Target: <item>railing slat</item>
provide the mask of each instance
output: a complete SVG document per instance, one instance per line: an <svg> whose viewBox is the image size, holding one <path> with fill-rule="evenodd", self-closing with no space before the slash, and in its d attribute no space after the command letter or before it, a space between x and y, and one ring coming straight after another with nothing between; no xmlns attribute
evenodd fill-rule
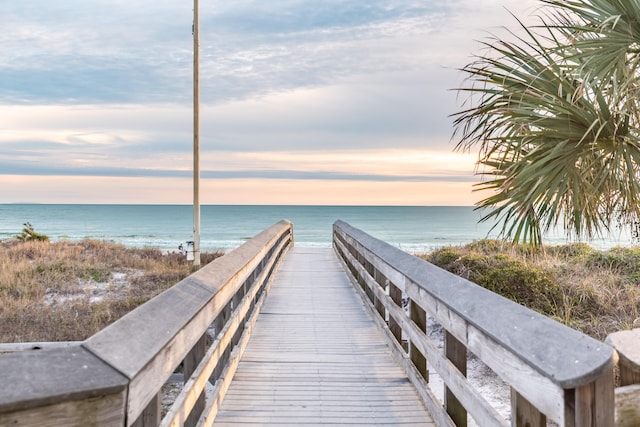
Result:
<svg viewBox="0 0 640 427"><path fill-rule="evenodd" d="M427 358L418 350L413 341L410 344L410 352L411 360L423 377L428 382L429 379L427 367ZM415 301L411 300L410 303L410 318L421 331L426 334L427 328L427 320L426 313Z"/></svg>
<svg viewBox="0 0 640 427"><path fill-rule="evenodd" d="M467 350L464 344L459 341L449 332L445 331L444 341L445 353L446 357L459 372L462 376L466 376L467 372ZM445 383L445 400L444 404L447 412L458 427L467 427L467 411L463 405L449 389Z"/></svg>
<svg viewBox="0 0 640 427"><path fill-rule="evenodd" d="M192 348L183 361L184 389L186 387L188 380L205 358L207 335L205 333ZM184 427L195 427L195 426L203 411L206 403L204 394L205 390L203 389L198 391L195 395L197 397L191 406L189 415L184 423ZM158 425L159 420L154 424Z"/></svg>
<svg viewBox="0 0 640 427"><path fill-rule="evenodd" d="M523 397L515 390L511 387L511 401L512 415L514 419L513 426L518 427L547 427L547 420L545 415L541 413L538 409Z"/></svg>

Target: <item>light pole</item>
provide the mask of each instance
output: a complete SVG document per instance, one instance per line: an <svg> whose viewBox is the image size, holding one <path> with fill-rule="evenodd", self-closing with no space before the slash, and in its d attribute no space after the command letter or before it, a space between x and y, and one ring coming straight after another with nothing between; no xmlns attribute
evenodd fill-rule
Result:
<svg viewBox="0 0 640 427"><path fill-rule="evenodd" d="M194 63L193 70L194 74L193 89L193 148L194 152L193 157L193 201L194 221L193 266L199 266L201 262L200 257L200 202L199 198L200 164L199 160L200 150L200 138L199 105L200 92L199 81L199 25L198 0L194 0L194 16L193 27L194 49Z"/></svg>

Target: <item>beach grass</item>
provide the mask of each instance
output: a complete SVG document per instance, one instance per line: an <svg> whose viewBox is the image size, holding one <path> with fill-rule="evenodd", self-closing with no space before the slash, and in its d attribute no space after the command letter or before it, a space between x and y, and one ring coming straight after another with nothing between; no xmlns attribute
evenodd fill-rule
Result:
<svg viewBox="0 0 640 427"><path fill-rule="evenodd" d="M442 248L421 257L445 269L550 317L602 341L610 333L640 326L640 247L620 247L602 251L580 243L545 247L543 251L533 251L527 246L509 244L498 240L482 240L463 246Z"/></svg>
<svg viewBox="0 0 640 427"><path fill-rule="evenodd" d="M166 254L157 249L136 249L113 243L90 240L76 242L22 241L13 240L0 243L0 342L67 341L84 340L141 304L172 286L196 270L182 255L173 253ZM443 247L421 257L443 268L594 337L602 340L611 332L640 326L640 248L615 248L605 251L596 250L586 244L577 244L545 247L543 251L532 251L524 246L516 246L495 240L482 240L463 246ZM202 262L204 266L222 253L203 253Z"/></svg>
<svg viewBox="0 0 640 427"><path fill-rule="evenodd" d="M157 249L133 249L114 243L89 240L74 242L24 241L12 240L0 243L0 342L67 341L84 340L141 304L170 287L194 271L194 267L182 255L173 253L167 254ZM222 253L202 253L202 264L204 265Z"/></svg>

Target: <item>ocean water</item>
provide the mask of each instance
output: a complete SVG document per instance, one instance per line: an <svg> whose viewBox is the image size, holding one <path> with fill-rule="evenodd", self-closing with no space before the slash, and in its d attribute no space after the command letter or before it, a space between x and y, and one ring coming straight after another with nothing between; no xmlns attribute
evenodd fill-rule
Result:
<svg viewBox="0 0 640 427"><path fill-rule="evenodd" d="M281 219L293 222L295 245L305 247L331 247L332 224L339 219L410 253L426 252L442 246L465 244L479 239L496 237L497 232L490 233L492 224L479 222L482 215L471 207L419 206L296 206L206 205L201 207L201 247L203 251L228 250L236 247ZM22 230L23 223L30 222L36 231L48 235L53 241L93 239L117 242L130 247L153 247L168 251L177 251L178 245L193 239L193 208L189 205L98 205L0 204L0 241L14 236ZM630 244L629 236L617 235L589 243L600 248ZM548 237L545 243L556 244L567 243L566 239L559 233Z"/></svg>

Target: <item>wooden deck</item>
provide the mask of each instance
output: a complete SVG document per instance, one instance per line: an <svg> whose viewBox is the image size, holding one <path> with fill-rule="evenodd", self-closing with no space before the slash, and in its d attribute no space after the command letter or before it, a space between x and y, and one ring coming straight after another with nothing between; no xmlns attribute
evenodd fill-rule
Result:
<svg viewBox="0 0 640 427"><path fill-rule="evenodd" d="M294 247L286 256L279 270L232 383L214 422L217 426L245 424L250 425L398 425L435 426L404 371L398 365L379 330L369 315L340 265L332 248L300 248Z"/></svg>

